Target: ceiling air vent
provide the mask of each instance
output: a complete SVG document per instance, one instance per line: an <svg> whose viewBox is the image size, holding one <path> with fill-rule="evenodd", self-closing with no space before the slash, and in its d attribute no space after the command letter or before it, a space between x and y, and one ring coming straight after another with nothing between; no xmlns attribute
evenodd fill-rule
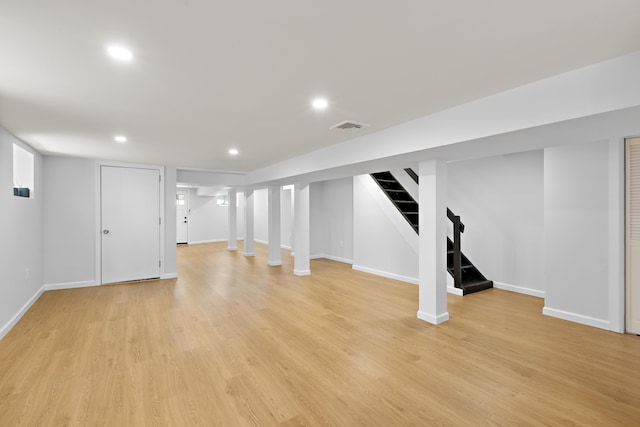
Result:
<svg viewBox="0 0 640 427"><path fill-rule="evenodd" d="M362 123L346 120L330 127L330 129L341 130L339 131L349 132L353 132L363 128L369 127L370 125Z"/></svg>

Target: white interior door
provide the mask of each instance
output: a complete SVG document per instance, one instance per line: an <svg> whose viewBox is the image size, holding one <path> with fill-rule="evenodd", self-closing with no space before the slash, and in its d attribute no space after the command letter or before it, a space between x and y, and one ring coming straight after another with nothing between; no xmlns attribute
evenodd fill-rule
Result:
<svg viewBox="0 0 640 427"><path fill-rule="evenodd" d="M101 166L101 265L102 283L111 283L160 277L160 170L149 169Z"/></svg>
<svg viewBox="0 0 640 427"><path fill-rule="evenodd" d="M626 199L625 203L626 207L626 239L626 275L625 279L626 287L626 331L640 335L640 137L626 140Z"/></svg>
<svg viewBox="0 0 640 427"><path fill-rule="evenodd" d="M176 229L177 243L179 244L188 243L188 231L189 209L189 201L188 197L189 195L188 190L177 190L176 195L176 221L177 219Z"/></svg>

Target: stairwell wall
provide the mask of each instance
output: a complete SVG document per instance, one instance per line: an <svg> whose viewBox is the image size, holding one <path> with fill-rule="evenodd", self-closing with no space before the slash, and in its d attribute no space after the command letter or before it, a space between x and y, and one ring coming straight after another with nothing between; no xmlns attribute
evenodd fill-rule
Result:
<svg viewBox="0 0 640 427"><path fill-rule="evenodd" d="M353 265L354 269L416 284L418 283L418 237L414 230L369 175L361 175L353 177Z"/></svg>
<svg viewBox="0 0 640 427"><path fill-rule="evenodd" d="M460 217L466 228L461 237L463 252L478 269L497 287L544 298L544 154L542 149L527 152L449 163L447 168L448 182L448 207Z"/></svg>

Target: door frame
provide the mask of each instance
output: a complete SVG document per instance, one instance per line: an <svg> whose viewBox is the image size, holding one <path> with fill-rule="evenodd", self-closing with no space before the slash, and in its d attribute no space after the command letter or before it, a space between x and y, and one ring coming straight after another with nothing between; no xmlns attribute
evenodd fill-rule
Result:
<svg viewBox="0 0 640 427"><path fill-rule="evenodd" d="M176 187L176 193L179 191L184 191L186 194L186 198L185 203L187 211L187 237L186 244L190 244L190 224L191 220L190 199L190 188L184 187ZM177 204L176 206L176 237L177 235ZM177 239L176 240L176 244L178 244Z"/></svg>
<svg viewBox="0 0 640 427"><path fill-rule="evenodd" d="M105 166L127 168L143 169L158 170L160 177L159 188L160 192L159 209L160 220L161 224L160 229L160 258L161 262L160 269L160 278L164 278L165 264L165 230L166 226L165 217L165 170L164 166L156 165L128 163L122 162L97 160L95 163L95 221L94 226L95 232L94 236L95 240L95 283L102 286L102 264L101 225L101 204L102 200L101 193L101 167Z"/></svg>

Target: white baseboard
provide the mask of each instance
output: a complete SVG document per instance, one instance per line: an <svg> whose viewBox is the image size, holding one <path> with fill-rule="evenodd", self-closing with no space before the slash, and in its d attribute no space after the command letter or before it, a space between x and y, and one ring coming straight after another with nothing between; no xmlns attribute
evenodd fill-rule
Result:
<svg viewBox="0 0 640 427"><path fill-rule="evenodd" d="M237 250L237 246L232 247L228 246L227 249L227 250L232 251L233 251Z"/></svg>
<svg viewBox="0 0 640 427"><path fill-rule="evenodd" d="M268 245L268 241L261 240L257 239L254 239L254 242L263 244Z"/></svg>
<svg viewBox="0 0 640 427"><path fill-rule="evenodd" d="M610 322L606 320L591 317L552 308L544 307L543 310L543 314L548 316L570 321L606 330L610 330Z"/></svg>
<svg viewBox="0 0 640 427"><path fill-rule="evenodd" d="M345 258L338 257L330 255L324 255L324 258L331 260L348 264L352 265L353 264L353 260Z"/></svg>
<svg viewBox="0 0 640 427"><path fill-rule="evenodd" d="M417 278L410 277L396 274L374 269L367 267L356 265L352 265L352 269L384 277L405 282L410 283L417 285L419 283Z"/></svg>
<svg viewBox="0 0 640 427"><path fill-rule="evenodd" d="M93 279L90 281L83 281L63 283L53 284L45 284L42 289L45 291L57 290L70 289L88 287L98 286Z"/></svg>
<svg viewBox="0 0 640 427"><path fill-rule="evenodd" d="M282 262L280 261L270 261L268 260L267 264L270 266L281 266L282 264Z"/></svg>
<svg viewBox="0 0 640 427"><path fill-rule="evenodd" d="M309 270L298 270L294 269L293 273L297 276L307 276L311 274L311 271Z"/></svg>
<svg viewBox="0 0 640 427"><path fill-rule="evenodd" d="M450 313L446 312L437 316L432 315L428 313L422 311L418 311L416 316L420 319L430 323L433 324L437 325L449 320L449 314Z"/></svg>
<svg viewBox="0 0 640 427"><path fill-rule="evenodd" d="M29 309L38 299L44 291L44 286L42 286L21 308L5 325L0 328L0 340L6 336L10 331L18 322Z"/></svg>
<svg viewBox="0 0 640 427"><path fill-rule="evenodd" d="M316 255L312 255L311 254L310 259L320 259L322 258L344 263L349 264L353 264L353 261L349 259L334 256L326 254L318 254Z"/></svg>
<svg viewBox="0 0 640 427"><path fill-rule="evenodd" d="M178 276L177 272L173 273L166 273L161 276L161 279L174 279L178 278Z"/></svg>
<svg viewBox="0 0 640 427"><path fill-rule="evenodd" d="M524 287L508 284L500 282L494 281L493 284L495 288L509 291L523 294L541 298L545 298L545 292L540 290L532 289Z"/></svg>
<svg viewBox="0 0 640 427"><path fill-rule="evenodd" d="M198 244L215 243L226 242L229 240L227 239L211 239L213 240L209 240L189 241L188 243L189 245Z"/></svg>
<svg viewBox="0 0 640 427"><path fill-rule="evenodd" d="M454 287L455 286L447 286L447 291L448 293L460 296L463 296L463 292L462 289Z"/></svg>
<svg viewBox="0 0 640 427"><path fill-rule="evenodd" d="M243 255L246 257L251 257L255 256L255 253L253 252L243 252Z"/></svg>
<svg viewBox="0 0 640 427"><path fill-rule="evenodd" d="M292 247L287 245L282 245L280 246L282 250L283 249L291 251L292 249Z"/></svg>

